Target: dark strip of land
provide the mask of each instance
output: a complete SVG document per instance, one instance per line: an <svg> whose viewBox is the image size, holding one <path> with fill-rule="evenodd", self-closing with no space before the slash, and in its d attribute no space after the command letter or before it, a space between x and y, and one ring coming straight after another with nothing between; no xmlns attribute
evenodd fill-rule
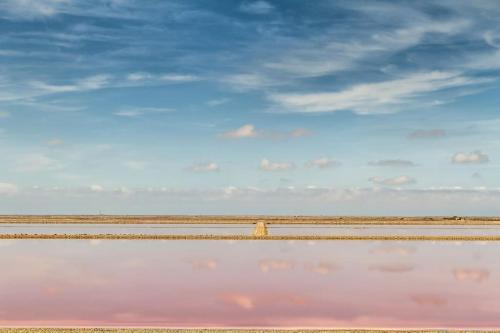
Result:
<svg viewBox="0 0 500 333"><path fill-rule="evenodd" d="M457 216L441 217L380 217L368 216L364 217L326 216L193 216L133 216L129 215L123 216L109 215L0 215L0 224L10 224L14 223L33 224L253 224L259 221L263 221L269 224L318 224L343 225L347 224L352 225L500 225L500 217L461 217Z"/></svg>
<svg viewBox="0 0 500 333"><path fill-rule="evenodd" d="M500 241L500 236L474 235L375 235L371 236L355 235L272 235L264 236L242 235L183 235L139 234L0 234L0 239L21 239L44 240L217 240L256 241L282 241L286 240L297 241L458 241Z"/></svg>

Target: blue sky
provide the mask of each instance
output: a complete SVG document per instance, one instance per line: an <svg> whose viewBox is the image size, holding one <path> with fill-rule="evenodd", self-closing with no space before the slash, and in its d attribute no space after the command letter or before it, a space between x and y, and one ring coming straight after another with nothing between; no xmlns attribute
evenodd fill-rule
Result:
<svg viewBox="0 0 500 333"><path fill-rule="evenodd" d="M496 1L242 1L27 0L0 0L0 213L214 214L485 215L500 214L500 82L500 4Z"/></svg>

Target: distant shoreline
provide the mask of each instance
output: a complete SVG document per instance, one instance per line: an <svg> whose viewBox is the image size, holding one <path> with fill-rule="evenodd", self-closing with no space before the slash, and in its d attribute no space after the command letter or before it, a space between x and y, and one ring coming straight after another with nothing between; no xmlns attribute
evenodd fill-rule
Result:
<svg viewBox="0 0 500 333"><path fill-rule="evenodd" d="M322 224L341 225L345 224L352 225L500 225L500 217L476 217L442 216L438 217L428 216L417 217L379 216L261 216L216 216L212 215L208 216L194 215L192 216L182 215L81 215L0 215L0 224L13 224L17 223L30 224L254 224L258 221L264 221L268 224Z"/></svg>
<svg viewBox="0 0 500 333"><path fill-rule="evenodd" d="M499 330L485 330L447 329L432 330L418 329L411 329L407 330L395 329L333 329L208 329L147 329L149 328L141 329L107 328L18 328L0 328L0 333L47 333L51 332L62 333L112 333L116 332L123 333L234 333L321 333L437 333L454 332L452 333L487 332L491 333L500 332Z"/></svg>

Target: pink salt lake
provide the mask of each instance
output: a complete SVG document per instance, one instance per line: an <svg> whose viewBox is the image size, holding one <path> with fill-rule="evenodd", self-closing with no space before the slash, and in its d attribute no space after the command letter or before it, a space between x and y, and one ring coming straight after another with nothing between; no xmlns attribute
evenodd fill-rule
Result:
<svg viewBox="0 0 500 333"><path fill-rule="evenodd" d="M210 327L357 328L500 328L500 242L317 241L213 241L65 240L0 240L0 326L46 327L51 326L98 327ZM303 233L330 234L424 233L437 234L471 233L496 234L500 229L489 228L460 231L442 228L387 229L357 230L346 227ZM0 226L0 233L53 233L54 227L34 226ZM231 230L212 228L209 233L249 233L251 226L236 226ZM75 233L92 233L95 227L72 226ZM130 233L129 227L116 226L119 233ZM68 227L61 226L58 231L68 233ZM193 230L181 229L178 233L193 233ZM161 230L157 233L175 233L170 230Z"/></svg>

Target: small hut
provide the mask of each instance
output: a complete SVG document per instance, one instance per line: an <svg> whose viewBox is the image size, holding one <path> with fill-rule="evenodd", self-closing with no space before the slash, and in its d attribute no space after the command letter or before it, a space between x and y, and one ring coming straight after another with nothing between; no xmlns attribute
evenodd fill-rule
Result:
<svg viewBox="0 0 500 333"><path fill-rule="evenodd" d="M267 236L268 234L268 232L266 224L264 221L258 221L256 224L256 226L253 235L258 237Z"/></svg>

